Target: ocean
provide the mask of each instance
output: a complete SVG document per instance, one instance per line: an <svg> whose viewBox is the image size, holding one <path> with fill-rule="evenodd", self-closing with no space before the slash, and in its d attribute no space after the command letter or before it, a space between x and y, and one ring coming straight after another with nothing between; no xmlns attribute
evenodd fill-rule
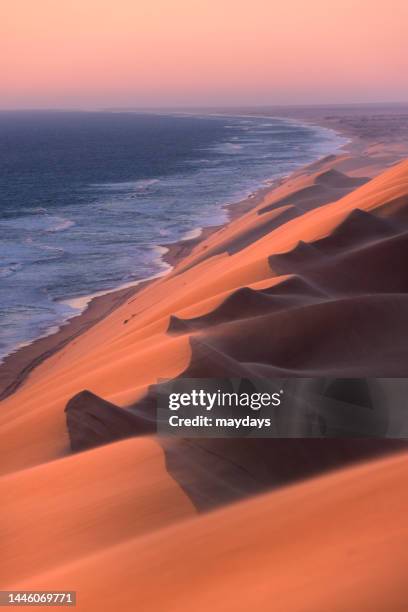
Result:
<svg viewBox="0 0 408 612"><path fill-rule="evenodd" d="M188 238L199 228L220 224L227 220L226 204L239 201L267 183L338 149L346 141L332 131L287 120L264 117L165 115L124 112L0 112L0 360L19 347L53 331L83 308L87 297L162 273L169 267L162 261L163 245Z"/></svg>

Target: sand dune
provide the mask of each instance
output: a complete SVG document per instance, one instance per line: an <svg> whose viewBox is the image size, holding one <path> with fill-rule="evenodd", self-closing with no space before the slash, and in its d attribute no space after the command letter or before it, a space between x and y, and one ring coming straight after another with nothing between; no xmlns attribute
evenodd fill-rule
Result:
<svg viewBox="0 0 408 612"><path fill-rule="evenodd" d="M26 588L58 588L67 584L81 594L78 604L79 610L131 610L136 605L147 611L190 611L193 601L195 610L247 610L251 607L260 610L282 612L313 612L324 610L335 612L403 612L406 608L407 592L405 567L408 561L406 513L407 494L401 484L408 476L408 459L403 456L337 473L224 509L122 544L45 574L38 575L22 585Z"/></svg>
<svg viewBox="0 0 408 612"><path fill-rule="evenodd" d="M122 442L88 452L79 454L0 478L0 485L2 504L2 552L0 562L1 587L14 583L16 579L52 569L56 566L145 533L194 514L193 506L165 470L164 456L158 444L150 438L140 438Z"/></svg>
<svg viewBox="0 0 408 612"><path fill-rule="evenodd" d="M378 157L378 149L360 150L358 156L327 157L265 191L233 221L182 252L185 256L168 275L143 287L34 368L17 391L1 402L0 433L3 545L0 581L4 587L77 589L80 610L171 610L198 609L232 610L321 611L395 612L406 609L404 481L408 468L406 456L380 457L406 447L392 440L158 440L152 433L152 388L160 378L243 376L324 377L335 380L347 377L407 376L408 274L404 265L408 243L408 161L402 161L377 175L380 165L390 164L395 157ZM349 467L353 463L375 457L377 462ZM320 474L348 464L348 470Z"/></svg>
<svg viewBox="0 0 408 612"><path fill-rule="evenodd" d="M170 317L168 333L177 335L190 334L191 356L188 367L180 375L192 378L242 376L322 376L335 379L340 377L407 376L407 351L404 331L407 327L406 271L399 263L405 257L405 230L401 222L375 215L374 204L379 201L384 210L383 194L401 182L406 191L407 163L377 179L378 192L367 184L353 193L353 203L360 202L370 194L376 194L369 201L370 213L358 208L349 209L349 203L341 200L335 205L329 204L314 211L324 217L334 216L339 221L330 234L320 238L319 226L314 228L318 238L310 243L300 239L290 251L269 256L268 260L274 280L269 287L263 283L261 288L241 287L229 293L217 307L197 317L174 316ZM322 441L289 441L284 448L279 441L248 441L190 440L187 445L177 442L166 449L168 469L199 507L206 508L331 467L398 448L402 443L391 441L351 441L347 444L332 441L329 446ZM276 231L283 231L291 224L300 233L302 218L297 218ZM182 457L189 458L189 470L184 469ZM245 470L245 478L239 476L239 470ZM213 454L217 455L218 465L214 465ZM288 458L289 453L294 459L294 466ZM273 246L272 233L268 247ZM260 465L267 467L262 475ZM316 463L310 458L318 456Z"/></svg>

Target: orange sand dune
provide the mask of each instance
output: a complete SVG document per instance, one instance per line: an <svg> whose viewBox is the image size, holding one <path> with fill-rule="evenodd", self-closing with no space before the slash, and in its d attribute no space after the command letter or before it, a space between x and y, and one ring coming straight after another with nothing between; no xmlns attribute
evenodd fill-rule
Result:
<svg viewBox="0 0 408 612"><path fill-rule="evenodd" d="M195 513L193 506L165 470L163 453L157 443L148 438L137 438L79 454L0 478L0 486L2 527L1 532L2 551L0 562L1 583L4 587L14 582L16 576L28 576L87 555L93 552L183 519Z"/></svg>
<svg viewBox="0 0 408 612"><path fill-rule="evenodd" d="M109 417L149 404L148 388L162 378L233 375L324 376L407 376L408 277L404 266L408 245L408 160L368 180L395 157L371 155L359 145L359 157L332 156L314 164L261 194L238 218L200 241L167 276L152 282L36 367L14 394L2 401L0 413L0 454L3 553L0 567L2 587L77 589L80 610L214 610L271 609L284 612L398 612L406 609L404 570L406 560L404 483L408 470L406 456L388 458L318 478L317 473L399 448L390 441L290 441L169 441L140 436L73 455L64 409L71 398L86 389L115 405ZM196 517L196 509L206 510L273 487L274 492ZM309 476L315 479L283 489L278 487ZM98 426L106 425L101 402Z"/></svg>
<svg viewBox="0 0 408 612"><path fill-rule="evenodd" d="M180 612L187 610L246 611L250 609L281 612L405 612L408 593L406 581L406 565L408 561L407 490L401 485L408 477L408 458L404 455L339 472L214 512L130 541L15 585L29 589L69 587L78 591L78 610L99 611L111 609Z"/></svg>

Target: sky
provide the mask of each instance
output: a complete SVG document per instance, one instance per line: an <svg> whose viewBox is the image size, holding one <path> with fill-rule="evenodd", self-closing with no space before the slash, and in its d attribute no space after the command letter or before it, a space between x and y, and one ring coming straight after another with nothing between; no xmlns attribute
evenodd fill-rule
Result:
<svg viewBox="0 0 408 612"><path fill-rule="evenodd" d="M0 108L66 108L143 107L293 104L408 101L408 0L209 0L0 0Z"/></svg>

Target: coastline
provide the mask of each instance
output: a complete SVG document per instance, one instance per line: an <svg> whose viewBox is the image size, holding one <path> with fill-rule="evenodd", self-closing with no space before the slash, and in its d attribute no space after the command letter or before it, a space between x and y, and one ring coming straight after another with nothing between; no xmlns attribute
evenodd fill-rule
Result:
<svg viewBox="0 0 408 612"><path fill-rule="evenodd" d="M171 243L159 245L167 251L161 256L161 261L170 267L162 273L146 279L141 279L130 286L122 287L104 292L100 295L85 297L86 305L82 311L71 317L59 326L57 330L34 340L6 356L0 366L0 401L4 400L16 391L29 375L32 370L107 316L154 281L172 272L179 262L190 254L193 249L221 228L226 226L238 217L259 204L261 200L274 190L283 179L272 180L270 185L261 187L246 198L238 202L222 205L227 213L227 221L223 224L194 229L194 232L200 231L198 236ZM303 167L296 171L302 171Z"/></svg>
<svg viewBox="0 0 408 612"><path fill-rule="evenodd" d="M23 383L34 368L63 348L73 340L99 322L136 294L152 283L158 276L137 281L133 286L111 290L91 299L83 311L67 320L58 330L48 335L41 337L9 354L0 365L0 400L10 396ZM264 199L268 198L279 185L297 175L307 173L309 168L318 164L328 156L324 154L322 157L297 169L288 176L272 179L270 184L261 186L246 198L238 202L222 205L228 215L225 224L196 229L201 229L199 236L189 239L161 245L168 250L162 257L162 261L171 267L160 276L171 274L172 270L199 245L213 234L256 206ZM347 138L347 143L341 146L333 156L339 158L345 154L356 157L361 155L363 147L370 143L370 138L362 138L357 129L352 129L341 120L328 121L326 117L306 116L289 117L280 115L282 119L292 119L298 122L326 129L330 129L340 136ZM265 113L257 117L277 117L276 113L272 115ZM253 116L248 113L241 116Z"/></svg>

